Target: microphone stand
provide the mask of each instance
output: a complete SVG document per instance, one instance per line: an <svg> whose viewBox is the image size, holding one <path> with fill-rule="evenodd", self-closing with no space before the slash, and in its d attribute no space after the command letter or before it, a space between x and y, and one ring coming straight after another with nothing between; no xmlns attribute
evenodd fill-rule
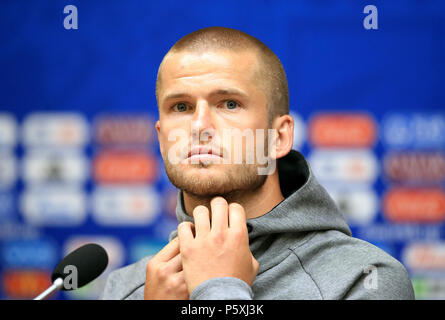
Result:
<svg viewBox="0 0 445 320"><path fill-rule="evenodd" d="M63 279L61 278L57 278L50 287L43 292L35 298L32 300L42 300L44 299L54 292L62 288L63 284Z"/></svg>

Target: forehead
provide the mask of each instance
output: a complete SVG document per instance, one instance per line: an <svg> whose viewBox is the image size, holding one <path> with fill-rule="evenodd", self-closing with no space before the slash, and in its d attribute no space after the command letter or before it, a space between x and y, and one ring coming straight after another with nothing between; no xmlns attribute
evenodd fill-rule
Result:
<svg viewBox="0 0 445 320"><path fill-rule="evenodd" d="M245 90L253 89L254 83L259 71L259 65L257 55L251 50L236 51L224 50L216 50L218 51L169 53L165 58L161 66L159 77L160 82L162 82L161 90L161 94L176 87L191 86L197 85L201 88L208 85L210 86L227 85L229 84L241 87Z"/></svg>

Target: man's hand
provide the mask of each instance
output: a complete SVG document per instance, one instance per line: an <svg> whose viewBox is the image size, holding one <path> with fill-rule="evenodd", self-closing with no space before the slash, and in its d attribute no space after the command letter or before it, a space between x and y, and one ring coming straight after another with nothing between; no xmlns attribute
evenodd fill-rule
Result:
<svg viewBox="0 0 445 320"><path fill-rule="evenodd" d="M178 235L185 279L189 294L200 284L209 279L217 277L235 277L241 279L251 286L259 269L259 265L250 251L245 212L241 205L234 203L228 204L224 198L216 197L210 202L211 212L211 223L209 210L204 206L198 206L193 210L194 226L189 222L183 222L178 227Z"/></svg>
<svg viewBox="0 0 445 320"><path fill-rule="evenodd" d="M147 263L146 270L146 277L144 293L144 300L185 300L189 299L189 296L183 274L182 267L181 256L179 252L179 244L178 237L172 240Z"/></svg>

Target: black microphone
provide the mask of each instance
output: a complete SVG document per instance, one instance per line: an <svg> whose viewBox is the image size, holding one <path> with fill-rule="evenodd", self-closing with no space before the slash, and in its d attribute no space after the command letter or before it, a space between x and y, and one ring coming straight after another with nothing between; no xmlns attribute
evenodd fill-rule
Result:
<svg viewBox="0 0 445 320"><path fill-rule="evenodd" d="M33 300L41 300L45 298L53 292L57 290L74 290L87 284L97 278L106 268L108 264L108 256L104 248L99 245L93 243L89 243L73 251L60 261L53 271L51 279L53 283L51 287L50 287ZM70 276L75 283L69 286L64 286L64 280Z"/></svg>

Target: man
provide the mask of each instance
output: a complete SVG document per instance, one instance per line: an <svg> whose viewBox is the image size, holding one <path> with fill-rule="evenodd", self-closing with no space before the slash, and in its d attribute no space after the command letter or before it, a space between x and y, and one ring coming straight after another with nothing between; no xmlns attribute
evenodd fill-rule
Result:
<svg viewBox="0 0 445 320"><path fill-rule="evenodd" d="M156 124L161 152L169 179L179 189L176 213L179 222L178 229L171 234L170 241L158 254L111 273L103 293L102 299L414 299L413 289L405 268L396 260L373 245L352 237L347 223L328 194L317 182L307 162L299 152L291 150L293 141L293 121L290 115L286 75L280 62L273 52L257 39L240 31L219 27L213 27L196 31L179 40L165 56L159 68L156 93L159 110L159 120Z"/></svg>

